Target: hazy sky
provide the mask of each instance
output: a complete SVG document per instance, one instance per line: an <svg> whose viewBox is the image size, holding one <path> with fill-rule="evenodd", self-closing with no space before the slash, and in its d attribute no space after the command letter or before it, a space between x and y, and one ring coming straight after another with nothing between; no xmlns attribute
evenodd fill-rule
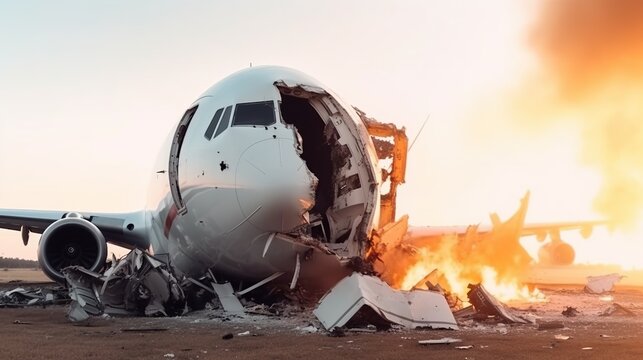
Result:
<svg viewBox="0 0 643 360"><path fill-rule="evenodd" d="M595 172L579 163L577 130L569 125L528 132L498 125L493 117L504 115L504 96L537 65L525 39L536 8L531 2L501 1L234 1L0 1L0 208L19 208L106 211L135 210L143 206L148 178L159 146L189 104L210 85L234 71L253 65L282 65L302 70L328 85L348 101L379 120L405 126L412 140L428 113L431 119L409 154L407 182L400 190L398 213L409 213L411 223L418 225L444 225L486 222L489 211L498 211L503 218L512 214L526 190L533 190L528 221L556 221L595 218L590 205L599 182ZM35 241L25 250L16 232L0 231L2 255L35 258Z"/></svg>

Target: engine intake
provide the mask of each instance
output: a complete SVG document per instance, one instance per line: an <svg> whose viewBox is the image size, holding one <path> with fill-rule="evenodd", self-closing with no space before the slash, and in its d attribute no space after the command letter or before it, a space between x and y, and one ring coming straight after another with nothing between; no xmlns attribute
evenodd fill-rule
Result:
<svg viewBox="0 0 643 360"><path fill-rule="evenodd" d="M66 282L60 270L66 267L76 265L81 266L91 271L98 271L105 266L107 255L107 245L103 234L94 224L80 217L66 217L55 222L45 229L39 242L38 259L44 273L53 280L62 283Z"/></svg>

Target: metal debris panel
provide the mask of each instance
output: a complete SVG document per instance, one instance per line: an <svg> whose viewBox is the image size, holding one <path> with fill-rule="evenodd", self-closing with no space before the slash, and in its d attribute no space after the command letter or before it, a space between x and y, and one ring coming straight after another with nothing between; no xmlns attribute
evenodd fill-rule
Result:
<svg viewBox="0 0 643 360"><path fill-rule="evenodd" d="M393 289L377 277L353 273L352 275L343 279L321 299L314 313L326 329L330 331L336 327L344 326L364 305L371 308L380 316L390 322L402 325L409 328L417 328L424 327L438 329L450 329L457 330L458 326L444 296L438 293L424 290L402 291Z"/></svg>
<svg viewBox="0 0 643 360"><path fill-rule="evenodd" d="M234 291L230 283L218 284L213 283L212 286L218 297L225 311L230 313L243 314L245 311L241 303L238 298L234 295Z"/></svg>

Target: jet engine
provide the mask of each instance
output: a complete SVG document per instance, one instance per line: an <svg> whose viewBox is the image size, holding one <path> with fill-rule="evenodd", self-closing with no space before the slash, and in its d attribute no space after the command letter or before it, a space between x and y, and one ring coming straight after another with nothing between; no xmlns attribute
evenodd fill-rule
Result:
<svg viewBox="0 0 643 360"><path fill-rule="evenodd" d="M572 246L562 241L558 240L559 241L552 241L542 246L539 250L538 255L540 264L548 265L563 266L572 265L575 257L575 252Z"/></svg>
<svg viewBox="0 0 643 360"><path fill-rule="evenodd" d="M105 237L96 225L84 219L78 214L71 213L66 217L55 222L45 229L40 240L38 252L38 260L45 274L53 280L62 283L66 280L60 271L66 267L77 265L92 271L98 271L105 266L107 255L107 247Z"/></svg>

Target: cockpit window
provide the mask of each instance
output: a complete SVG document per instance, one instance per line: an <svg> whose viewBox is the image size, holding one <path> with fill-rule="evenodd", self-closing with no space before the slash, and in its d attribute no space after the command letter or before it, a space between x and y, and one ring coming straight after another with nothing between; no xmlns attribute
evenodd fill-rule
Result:
<svg viewBox="0 0 643 360"><path fill-rule="evenodd" d="M264 101L262 102L258 102L237 104L236 107L232 125L235 126L245 126L252 125L267 126L275 123L274 101Z"/></svg>
<svg viewBox="0 0 643 360"><path fill-rule="evenodd" d="M207 140L211 140L215 130L218 124L222 114L223 110L223 108L219 108L215 113L204 135Z"/></svg>
<svg viewBox="0 0 643 360"><path fill-rule="evenodd" d="M232 106L228 106L225 110L222 117L221 121L218 127L214 136L215 138L225 130L228 126L232 108Z"/></svg>

